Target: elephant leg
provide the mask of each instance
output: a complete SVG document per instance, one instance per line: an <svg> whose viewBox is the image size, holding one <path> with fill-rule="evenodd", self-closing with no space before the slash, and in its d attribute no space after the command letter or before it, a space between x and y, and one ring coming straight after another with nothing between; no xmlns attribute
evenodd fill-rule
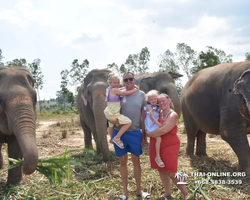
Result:
<svg viewBox="0 0 250 200"><path fill-rule="evenodd" d="M8 143L8 150L9 158L13 158L17 160L23 158L23 155L20 147L18 143L18 142L15 137L10 137ZM8 170L8 174L7 185L16 185L20 183L22 179L22 171L21 167L18 167ZM12 164L12 162L9 163Z"/></svg>
<svg viewBox="0 0 250 200"><path fill-rule="evenodd" d="M87 127L87 126L84 122L80 116L80 123L82 127L84 134L84 142L85 148L89 149L93 149L92 142L91 131L89 127Z"/></svg>
<svg viewBox="0 0 250 200"><path fill-rule="evenodd" d="M201 156L207 156L206 151L206 133L200 130L199 129L197 136L197 140L196 151L196 155Z"/></svg>
<svg viewBox="0 0 250 200"><path fill-rule="evenodd" d="M3 160L2 151L2 147L3 143L0 143L0 169L4 168L3 167Z"/></svg>
<svg viewBox="0 0 250 200"><path fill-rule="evenodd" d="M198 129L194 121L195 120L189 120L185 121L185 117L184 120L185 128L187 133L187 137L186 154L187 156L194 157L194 152L195 140L197 135Z"/></svg>
<svg viewBox="0 0 250 200"><path fill-rule="evenodd" d="M222 139L224 139L231 147L237 156L238 158L239 167L239 171L243 171L246 172L249 177L250 175L250 149L249 144L246 133L246 127L242 127L237 126L237 124L233 129L229 126L226 130L222 129L219 131L221 131Z"/></svg>
<svg viewBox="0 0 250 200"><path fill-rule="evenodd" d="M247 125L243 120L241 115L237 113L234 114L233 117L227 117L231 115L229 115L226 109L222 110L221 114L220 127L220 132L222 139L226 141L231 147L237 156L238 157L239 169L247 173L248 176L250 176L250 150L249 143L247 137Z"/></svg>

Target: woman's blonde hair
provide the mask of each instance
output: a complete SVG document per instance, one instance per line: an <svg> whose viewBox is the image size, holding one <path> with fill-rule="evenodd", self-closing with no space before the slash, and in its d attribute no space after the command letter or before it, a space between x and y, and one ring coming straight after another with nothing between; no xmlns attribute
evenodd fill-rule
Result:
<svg viewBox="0 0 250 200"><path fill-rule="evenodd" d="M147 92L145 96L146 100L147 101L148 101L148 97L154 95L156 95L158 97L159 94L157 90L149 90L151 91Z"/></svg>
<svg viewBox="0 0 250 200"><path fill-rule="evenodd" d="M173 105L172 101L168 95L164 93L162 93L158 95L158 97L161 96L166 97L164 98L170 99L170 108L173 109L174 109L174 105Z"/></svg>
<svg viewBox="0 0 250 200"><path fill-rule="evenodd" d="M112 72L108 74L108 78L107 82L110 84L112 80L118 78L119 80L119 76L116 74Z"/></svg>

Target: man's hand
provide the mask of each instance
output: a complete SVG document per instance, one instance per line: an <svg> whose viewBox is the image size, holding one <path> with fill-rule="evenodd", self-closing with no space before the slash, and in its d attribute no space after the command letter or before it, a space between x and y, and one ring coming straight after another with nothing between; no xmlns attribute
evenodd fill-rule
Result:
<svg viewBox="0 0 250 200"><path fill-rule="evenodd" d="M109 122L112 124L116 124L114 125L119 124L119 120L117 118L113 120L109 120Z"/></svg>

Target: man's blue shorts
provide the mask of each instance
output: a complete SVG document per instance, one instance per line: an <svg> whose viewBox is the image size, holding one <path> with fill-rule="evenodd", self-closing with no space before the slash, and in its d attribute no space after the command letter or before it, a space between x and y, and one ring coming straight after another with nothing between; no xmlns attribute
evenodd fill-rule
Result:
<svg viewBox="0 0 250 200"><path fill-rule="evenodd" d="M124 145L124 149L119 148L116 144L112 144L114 145L115 153L117 157L120 157L128 153L129 152L134 155L138 156L142 154L142 148L141 144L142 140L142 132L139 130L135 130L137 131L127 131L122 135L121 140L122 141ZM114 130L113 133L112 138L116 136L118 132L118 130Z"/></svg>

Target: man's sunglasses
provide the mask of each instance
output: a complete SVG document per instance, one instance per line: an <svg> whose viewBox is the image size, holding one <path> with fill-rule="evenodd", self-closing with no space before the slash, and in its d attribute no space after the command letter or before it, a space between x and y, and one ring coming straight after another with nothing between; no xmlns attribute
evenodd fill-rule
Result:
<svg viewBox="0 0 250 200"><path fill-rule="evenodd" d="M135 80L133 79L135 78L124 78L123 80L124 82L128 82L128 80L131 81Z"/></svg>

